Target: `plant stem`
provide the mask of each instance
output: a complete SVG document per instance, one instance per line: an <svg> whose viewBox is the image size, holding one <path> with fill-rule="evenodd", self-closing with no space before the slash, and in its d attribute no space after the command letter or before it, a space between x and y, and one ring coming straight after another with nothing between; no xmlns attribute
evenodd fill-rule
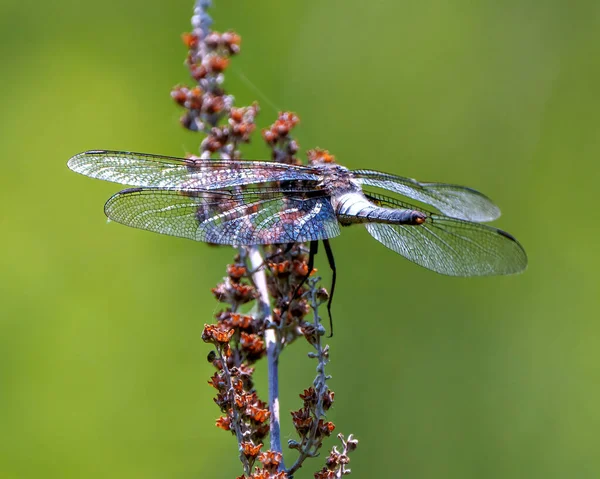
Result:
<svg viewBox="0 0 600 479"><path fill-rule="evenodd" d="M267 352L268 372L268 390L269 396L268 403L270 414L270 451L282 453L280 430L279 387L278 361L280 351L278 339L278 331L273 321L264 267L264 260L257 245L249 247L248 256L253 273L253 281L260 295L259 299L262 316L267 328L265 332L265 340Z"/></svg>

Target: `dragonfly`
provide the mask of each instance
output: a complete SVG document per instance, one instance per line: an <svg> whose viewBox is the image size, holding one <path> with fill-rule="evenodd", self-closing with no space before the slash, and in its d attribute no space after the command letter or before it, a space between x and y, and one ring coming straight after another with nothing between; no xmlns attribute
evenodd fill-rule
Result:
<svg viewBox="0 0 600 479"><path fill-rule="evenodd" d="M319 241L323 241L329 258L331 250L328 240L341 234L341 227L362 223L371 236L388 248L420 266L445 275L466 277L515 274L527 268L527 256L522 246L511 234L483 223L495 220L500 216L500 209L486 196L471 188L452 184L420 182L413 179L371 170L351 170L336 163L330 155L322 155L306 166L254 160L181 158L123 151L93 150L78 154L68 161L68 168L85 176L132 186L115 194L106 202L104 210L109 219L128 226L203 242L236 246L311 243L309 274L312 269L312 259ZM335 276L332 256L330 262Z"/></svg>

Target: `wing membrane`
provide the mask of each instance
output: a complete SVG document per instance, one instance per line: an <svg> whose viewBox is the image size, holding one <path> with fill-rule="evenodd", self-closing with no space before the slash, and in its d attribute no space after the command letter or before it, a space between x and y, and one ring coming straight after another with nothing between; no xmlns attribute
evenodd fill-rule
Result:
<svg viewBox="0 0 600 479"><path fill-rule="evenodd" d="M227 160L203 160L185 159L156 155L118 151L106 151L88 151L72 157L68 162L68 167L74 171L90 177L138 187L173 188L194 190L221 189L250 184L283 181L302 181L315 182L321 179L318 171L311 168L263 161Z"/></svg>
<svg viewBox="0 0 600 479"><path fill-rule="evenodd" d="M481 222L491 221L500 217L500 210L489 198L473 189L457 185L440 183L421 183L413 179L367 170L357 170L352 172L358 182L364 185L382 188L433 206L445 215L470 221Z"/></svg>
<svg viewBox="0 0 600 479"><path fill-rule="evenodd" d="M258 191L236 195L228 192L201 192L189 194L176 190L154 189L130 189L118 193L109 199L105 206L105 213L111 219L122 224L155 232L218 244L241 245L291 243L325 239L339 235L339 225L331 204L326 197L304 198L289 196L281 192L269 191Z"/></svg>
<svg viewBox="0 0 600 479"><path fill-rule="evenodd" d="M426 221L420 225L398 225L374 223L367 223L366 228L373 237L389 248L408 259L428 269L450 276L482 276L512 274L522 272L527 267L527 257L525 251L515 238L503 231L492 227L428 212L414 206L379 195L368 195L369 199L384 207L393 208L409 208L421 211L427 215Z"/></svg>

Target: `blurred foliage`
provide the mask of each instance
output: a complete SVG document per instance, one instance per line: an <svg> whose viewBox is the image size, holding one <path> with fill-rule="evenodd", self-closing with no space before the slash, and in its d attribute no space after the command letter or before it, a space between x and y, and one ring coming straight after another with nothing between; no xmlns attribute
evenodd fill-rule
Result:
<svg viewBox="0 0 600 479"><path fill-rule="evenodd" d="M303 121L296 135L302 147L327 147L343 165L473 186L495 199L505 214L497 224L519 238L531 258L528 272L515 278L455 279L436 275L398 257L354 226L333 242L339 273L330 374L337 401L330 416L342 433L354 432L361 442L352 459L353 477L466 478L600 478L600 416L599 233L597 203L600 148L600 3L593 1L337 1L309 0L302 2L215 0L216 30L235 29L243 36L242 52L229 72L226 84L241 105L258 98L262 106L261 127L273 122L277 108L296 110ZM239 472L234 439L212 426L217 415L206 380L211 373L199 332L218 307L208 290L221 278L232 251L105 223L102 203L120 187L75 175L64 166L70 156L85 149L108 148L179 155L196 150L201 138L178 127L179 112L168 96L172 85L187 81L180 33L188 30L192 1L37 2L4 0L0 5L1 98L0 333L0 476L4 478L96 478L235 477ZM298 395L315 374L300 342L282 357L282 416L300 404ZM258 140L245 151L249 158L263 158L267 151ZM322 463L313 460L296 476L308 478ZM244 79L248 78L276 106L272 108ZM329 279L325 258L317 258L322 273Z"/></svg>

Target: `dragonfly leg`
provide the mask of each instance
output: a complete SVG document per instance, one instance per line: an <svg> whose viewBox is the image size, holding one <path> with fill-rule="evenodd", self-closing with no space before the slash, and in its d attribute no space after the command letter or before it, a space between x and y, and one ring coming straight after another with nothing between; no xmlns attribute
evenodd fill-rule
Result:
<svg viewBox="0 0 600 479"><path fill-rule="evenodd" d="M324 239L323 243L329 264L330 268L332 272L332 278L330 292L327 307L330 325L330 333L329 337L333 337L333 323L331 311L331 307L335 289L336 281L336 269L334 257L332 249L328 239Z"/></svg>
<svg viewBox="0 0 600 479"><path fill-rule="evenodd" d="M332 272L332 279L329 297L327 304L327 308L330 326L330 333L329 337L333 337L333 321L331 311L331 307L335 289L337 273L333 252L330 244L328 240L324 238L323 242L329 265ZM311 241L308 262L308 271L307 273L296 287L290 301L282 309L282 315L288 309L291 303L296 297L300 289L308 279L314 268L314 258L318 251L318 241Z"/></svg>

